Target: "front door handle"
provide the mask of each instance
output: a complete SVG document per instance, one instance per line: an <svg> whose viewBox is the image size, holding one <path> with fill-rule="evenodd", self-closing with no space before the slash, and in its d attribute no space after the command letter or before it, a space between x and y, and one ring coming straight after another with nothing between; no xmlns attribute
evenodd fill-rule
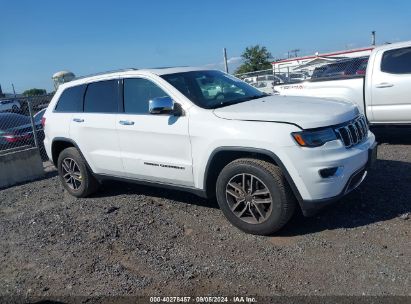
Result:
<svg viewBox="0 0 411 304"><path fill-rule="evenodd" d="M73 118L73 121L76 122L80 123L84 122L84 119L77 118Z"/></svg>
<svg viewBox="0 0 411 304"><path fill-rule="evenodd" d="M376 87L377 88L385 88L392 87L395 85L391 83L382 82L384 83L377 84Z"/></svg>
<svg viewBox="0 0 411 304"><path fill-rule="evenodd" d="M134 121L122 120L118 122L122 125L134 125Z"/></svg>

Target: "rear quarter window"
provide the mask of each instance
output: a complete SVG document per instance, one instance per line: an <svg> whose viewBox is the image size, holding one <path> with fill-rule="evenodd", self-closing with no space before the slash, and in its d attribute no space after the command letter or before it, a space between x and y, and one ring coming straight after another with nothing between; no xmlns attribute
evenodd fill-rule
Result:
<svg viewBox="0 0 411 304"><path fill-rule="evenodd" d="M78 85L80 86L75 86L67 88L63 91L59 99L55 108L55 112L82 112L83 110L83 98L85 89L85 85Z"/></svg>

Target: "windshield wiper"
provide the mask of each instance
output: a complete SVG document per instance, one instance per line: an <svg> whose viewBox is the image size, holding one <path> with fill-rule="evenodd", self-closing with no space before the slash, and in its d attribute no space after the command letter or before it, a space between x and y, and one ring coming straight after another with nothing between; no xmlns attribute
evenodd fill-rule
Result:
<svg viewBox="0 0 411 304"><path fill-rule="evenodd" d="M251 100L260 98L268 96L270 96L270 95L266 93L262 93L261 95L254 95L248 98L250 99L247 100Z"/></svg>

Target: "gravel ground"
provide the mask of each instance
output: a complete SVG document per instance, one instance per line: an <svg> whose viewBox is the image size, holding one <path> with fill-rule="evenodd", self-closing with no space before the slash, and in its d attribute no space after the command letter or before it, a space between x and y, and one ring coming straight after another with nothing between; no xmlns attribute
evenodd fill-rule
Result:
<svg viewBox="0 0 411 304"><path fill-rule="evenodd" d="M387 142L379 146L377 163L361 187L332 207L311 218L304 218L298 213L280 233L272 237L260 237L242 233L227 222L215 203L181 192L117 182L105 183L100 192L91 198L75 199L64 192L55 171L49 168L45 179L0 190L0 295L49 296L80 295L88 296L111 295L265 295L410 295L411 251L411 157L410 132L407 137L399 137L389 141L382 134L378 141Z"/></svg>

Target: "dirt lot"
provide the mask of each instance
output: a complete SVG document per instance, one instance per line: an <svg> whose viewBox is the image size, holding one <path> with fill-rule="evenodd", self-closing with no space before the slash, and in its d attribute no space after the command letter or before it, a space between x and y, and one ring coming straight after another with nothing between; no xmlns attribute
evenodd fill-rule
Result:
<svg viewBox="0 0 411 304"><path fill-rule="evenodd" d="M216 204L185 193L116 182L105 183L101 191L92 198L76 199L65 193L54 171L48 172L46 179L0 190L0 295L48 296L53 295L181 295L352 295L411 295L410 273L411 269L411 149L408 132L407 139L401 136L379 146L378 161L362 186L336 205L311 218L305 218L298 214L278 235L271 237L257 237L240 232L226 221ZM384 133L379 140L385 142Z"/></svg>

